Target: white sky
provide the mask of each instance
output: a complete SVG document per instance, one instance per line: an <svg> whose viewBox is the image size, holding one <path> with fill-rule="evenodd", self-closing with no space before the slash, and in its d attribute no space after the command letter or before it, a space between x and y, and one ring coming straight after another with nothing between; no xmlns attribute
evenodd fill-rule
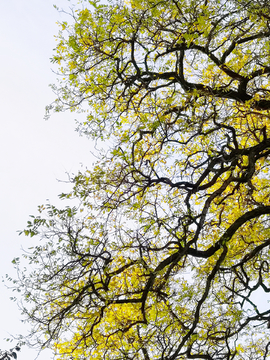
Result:
<svg viewBox="0 0 270 360"><path fill-rule="evenodd" d="M22 245L25 249L30 246L28 238L22 236L18 237L17 231L25 228L29 214L36 214L37 205L45 203L47 198L54 204L57 200L58 194L69 189L70 185L59 183L57 179L67 180L66 172L76 173L81 163L85 166L91 166L93 159L90 153L91 143L88 139L80 137L75 131L75 123L73 119L77 116L68 113L62 114L53 114L49 121L43 120L46 105L52 102L55 97L48 85L56 81L56 75L51 71L52 65L49 59L52 55L56 43L54 36L58 31L57 20L64 20L64 15L59 13L54 9L53 4L68 10L71 4L68 0L10 0L1 2L0 23L0 42L1 46L0 59L0 119L1 123L0 140L0 223L1 227L0 240L0 280L6 273L14 275L11 259L20 255ZM2 340L12 335L26 331L26 326L20 322L20 312L15 304L8 299L13 295L0 281L0 349L9 349L12 345ZM18 360L34 360L37 352L24 349L19 355ZM48 360L50 353L40 355L39 360Z"/></svg>

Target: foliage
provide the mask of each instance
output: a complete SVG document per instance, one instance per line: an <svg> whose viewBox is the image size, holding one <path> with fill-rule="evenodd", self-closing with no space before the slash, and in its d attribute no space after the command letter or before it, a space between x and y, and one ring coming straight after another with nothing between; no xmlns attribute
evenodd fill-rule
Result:
<svg viewBox="0 0 270 360"><path fill-rule="evenodd" d="M15 347L9 350L4 351L0 350L0 360L9 360L14 359L16 360L17 358L17 352L20 351L20 347L21 346L17 345Z"/></svg>
<svg viewBox="0 0 270 360"><path fill-rule="evenodd" d="M31 272L22 270L17 285L25 300L24 312L32 325L32 332L43 346L51 346L61 359L191 359L240 360L269 358L270 340L268 326L270 310L263 308L260 299L270 291L269 264L270 231L269 226L270 202L269 161L270 149L270 8L267 1L217 0L112 0L105 4L90 0L73 13L73 23L62 22L54 59L63 75L55 89L57 100L48 110L62 111L66 109L85 112L86 120L78 129L94 139L103 150L91 170L80 172L74 177L72 192L60 195L64 200L75 199L79 205L59 209L50 204L39 207L40 214L29 221L25 234L36 237L42 241L25 256L32 268Z"/></svg>

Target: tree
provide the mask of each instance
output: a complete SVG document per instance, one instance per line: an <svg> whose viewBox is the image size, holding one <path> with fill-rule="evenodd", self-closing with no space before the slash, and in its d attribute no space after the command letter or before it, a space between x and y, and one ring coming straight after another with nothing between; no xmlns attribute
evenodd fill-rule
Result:
<svg viewBox="0 0 270 360"><path fill-rule="evenodd" d="M9 350L4 351L0 350L0 360L11 360L12 358L16 360L17 358L17 352L20 351L20 347L21 346L17 345L15 347Z"/></svg>
<svg viewBox="0 0 270 360"><path fill-rule="evenodd" d="M269 359L269 326L270 310L262 306L260 299L270 292L269 265L270 231L269 227L270 199L269 165L270 145L270 7L267 1L217 0L112 0L105 4L91 1L72 13L73 23L62 22L53 61L59 64L60 76L59 85L53 87L58 99L47 110L62 111L66 109L85 112L87 120L79 126L79 130L95 140L100 149L99 158L90 170L81 171L73 179L72 192L59 196L72 204L61 209L49 204L39 206L40 214L29 221L25 234L36 237L42 241L25 256L34 270L22 270L17 285L25 300L24 312L41 346L51 346L61 359L206 359L210 360Z"/></svg>

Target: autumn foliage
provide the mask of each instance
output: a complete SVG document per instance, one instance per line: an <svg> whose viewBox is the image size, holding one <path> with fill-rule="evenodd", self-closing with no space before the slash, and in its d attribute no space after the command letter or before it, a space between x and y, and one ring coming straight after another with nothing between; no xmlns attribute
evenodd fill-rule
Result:
<svg viewBox="0 0 270 360"><path fill-rule="evenodd" d="M24 313L32 325L32 334L42 346L52 346L59 359L145 359L173 360L178 359L239 360L268 359L270 350L269 309L262 305L262 298L266 299L270 290L270 231L269 227L270 201L269 163L270 143L270 7L267 1L225 0L112 0L104 4L93 1L83 2L81 9L73 12L71 23L62 22L53 61L58 64L62 76L58 85L54 87L58 99L47 110L68 110L85 112L85 120L78 129L97 142L99 160L89 170L81 171L73 179L73 188L70 193L61 195L65 203L61 210L51 205L39 206L40 214L29 221L25 234L41 240L26 256L34 271L22 270L17 284L24 297Z"/></svg>

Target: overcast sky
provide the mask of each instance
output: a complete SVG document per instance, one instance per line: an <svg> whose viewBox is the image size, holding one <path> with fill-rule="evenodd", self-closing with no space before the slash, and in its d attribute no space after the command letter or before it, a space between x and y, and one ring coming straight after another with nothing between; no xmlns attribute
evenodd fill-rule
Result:
<svg viewBox="0 0 270 360"><path fill-rule="evenodd" d="M54 114L48 121L44 121L45 106L54 101L54 95L48 85L55 82L56 76L52 71L52 66L50 62L56 42L54 36L58 31L57 20L62 20L65 14L58 13L53 4L68 11L72 3L67 0L10 0L1 2L0 23L1 54L0 59L0 112L1 120L0 143L0 194L1 198L0 215L1 232L0 237L0 278L5 277L6 273L14 275L11 260L21 254L21 247L26 248L30 246L28 238L18 235L17 231L24 228L30 214L36 214L37 205L45 203L47 198L53 203L57 202L57 195L71 187L57 180L67 180L66 172L76 173L81 165L88 166L93 162L90 152L91 144L88 139L80 137L75 131L74 114ZM26 332L26 326L20 323L20 313L16 304L9 300L13 293L7 290L1 281L0 286L0 349L7 349L11 346L3 339L21 332ZM36 358L36 352L23 350L18 360L31 360ZM48 353L40 356L40 360L49 358Z"/></svg>

